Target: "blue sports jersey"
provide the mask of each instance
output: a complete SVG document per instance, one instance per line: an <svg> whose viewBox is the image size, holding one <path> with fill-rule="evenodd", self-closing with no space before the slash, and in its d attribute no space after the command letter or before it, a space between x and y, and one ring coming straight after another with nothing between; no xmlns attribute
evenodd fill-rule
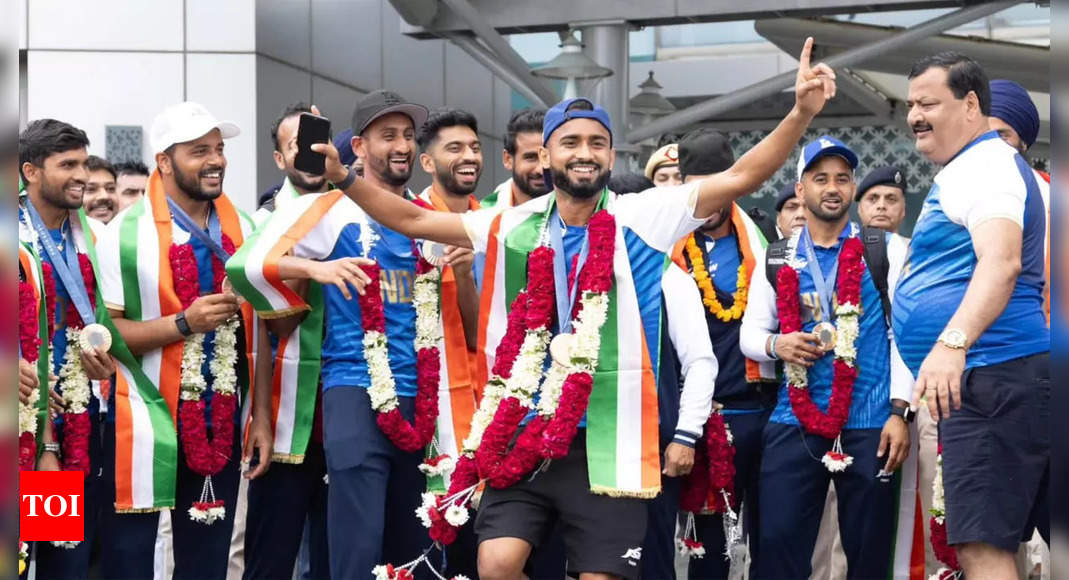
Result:
<svg viewBox="0 0 1069 580"><path fill-rule="evenodd" d="M740 257L737 239L733 232L723 237L716 239L712 249L708 251L708 269L716 288L728 294L733 294L737 289L737 276L740 263Z"/></svg>
<svg viewBox="0 0 1069 580"><path fill-rule="evenodd" d="M1008 304L1000 316L975 342L966 355L966 368L991 365L1050 350L1050 333L1042 310L1044 277L1044 249L1046 214L1034 173L1023 158L993 132L988 132L969 144L936 175L915 228L903 274L894 296L893 317L897 344L904 361L915 374L960 304L977 263L969 229L991 218L1011 219L1022 226L1022 267Z"/></svg>
<svg viewBox="0 0 1069 580"><path fill-rule="evenodd" d="M850 413L844 429L865 429L882 428L890 414L890 350L886 323L879 295L866 266L862 279L860 329L856 343L858 376L854 384ZM805 261L805 253L800 243L795 260L799 265L800 300L804 332L811 332L817 323L829 319L822 306L813 280ZM831 392L834 354L829 351L808 369L808 378L810 395L819 408L826 412ZM823 276L829 277L835 265L843 241L848 237L856 237L860 231L855 224L848 224L833 248L814 247ZM770 418L771 422L795 425L799 424L791 408L785 379L779 393L777 404ZM809 235L807 228L802 235Z"/></svg>
<svg viewBox="0 0 1069 580"><path fill-rule="evenodd" d="M390 362L399 396L412 397L416 395L415 310L411 299L417 259L413 252L413 243L409 238L367 219L378 238L368 256L380 265L380 278ZM332 285L323 285L326 329L322 350L322 382L324 390L339 386L369 387L370 380L363 350L363 332L359 305L354 289L352 300L346 300L338 288ZM332 251L324 260L332 260L348 257L360 257L364 255L360 240L360 225L352 223L344 227Z"/></svg>

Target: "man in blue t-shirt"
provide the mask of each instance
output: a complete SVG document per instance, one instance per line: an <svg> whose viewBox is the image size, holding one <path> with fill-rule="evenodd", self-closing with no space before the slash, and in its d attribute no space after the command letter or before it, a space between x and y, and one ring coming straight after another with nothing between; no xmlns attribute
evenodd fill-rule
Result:
<svg viewBox="0 0 1069 580"><path fill-rule="evenodd" d="M764 430L759 484L760 522L755 578L808 578L829 483L834 482L839 504L839 526L850 578L888 577L893 559L898 470L908 454L909 434L907 423L911 377L897 357L877 288L866 264L862 274L858 332L854 344L857 370L847 419L836 440L809 431L802 426L791 403L787 380L780 388L779 399ZM757 361L784 360L790 372L792 364L807 374L808 386L804 391L821 411L827 413L833 384L834 337L828 343L818 343L819 329L831 323L843 330L837 307L839 257L846 239L859 236L860 228L849 220L849 207L855 191L854 171L858 162L856 155L840 141L825 135L807 144L800 155L796 191L806 207L806 224L785 243L786 254L782 267L798 270L802 330L780 335L777 293L765 275L754 276L740 337L741 353ZM835 450L853 457L846 466L822 465Z"/></svg>
<svg viewBox="0 0 1069 580"><path fill-rule="evenodd" d="M916 135L916 149L942 168L936 176L917 223L901 281L894 296L894 327L903 358L917 378L912 403L916 408L922 396L941 427L948 544L954 546L967 577L1016 578L1013 555L1022 539L1029 538L1037 525L1046 540L1050 525L1045 506L1050 466L1049 411L1050 384L1049 367L1050 334L1043 313L1045 210L1036 179L1024 158L989 128L990 88L984 70L971 58L953 52L919 59L910 72L908 122Z"/></svg>

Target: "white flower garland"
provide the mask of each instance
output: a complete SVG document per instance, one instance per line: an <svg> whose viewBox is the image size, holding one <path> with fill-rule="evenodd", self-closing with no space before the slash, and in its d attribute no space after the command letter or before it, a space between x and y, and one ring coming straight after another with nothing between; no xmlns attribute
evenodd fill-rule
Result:
<svg viewBox="0 0 1069 580"><path fill-rule="evenodd" d="M474 454L480 443L483 434L492 421L497 408L505 395L504 381L500 376L494 375L488 382L483 392L483 396L477 409L472 418L469 434L462 443L462 453L469 456Z"/></svg>
<svg viewBox="0 0 1069 580"><path fill-rule="evenodd" d="M213 359L208 366L213 379L213 390L220 395L232 395L237 393L237 374L235 368L237 357L237 332L241 320L236 316L227 320L216 329L213 344ZM199 401L207 387L207 383L201 371L205 358L203 343L205 335L201 333L194 333L184 340L181 364L180 399L187 401Z"/></svg>
<svg viewBox="0 0 1069 580"><path fill-rule="evenodd" d="M836 307L836 343L834 349L834 355L852 368L855 364L857 355L856 342L859 335L859 319L861 312L857 304L845 303Z"/></svg>
<svg viewBox="0 0 1069 580"><path fill-rule="evenodd" d="M562 391L563 384L570 373L574 371L592 373L596 370L601 341L601 330L607 319L609 302L607 293L597 293L585 292L581 300L582 307L574 325L574 340L570 354L571 367L566 367L553 360L542 387L538 407L539 414L548 417L556 413Z"/></svg>
<svg viewBox="0 0 1069 580"><path fill-rule="evenodd" d="M27 403L23 404L20 400L18 415L19 433L29 433L36 434L37 428L37 418L38 414L37 405L40 399L40 394L39 389L34 389L29 395Z"/></svg>
<svg viewBox="0 0 1069 580"><path fill-rule="evenodd" d="M365 331L363 342L364 356L367 363L370 380L368 392L372 409L379 413L390 412L399 405L395 382L390 363L387 338L384 333L377 331ZM413 284L413 305L416 312L416 335L414 341L416 350L437 346L441 339L441 328L438 290L441 274L439 268L433 268L427 272L417 275Z"/></svg>
<svg viewBox="0 0 1069 580"><path fill-rule="evenodd" d="M188 514L193 521L207 525L211 525L216 521L225 519L225 506L214 506L204 510L194 507L188 508Z"/></svg>
<svg viewBox="0 0 1069 580"><path fill-rule="evenodd" d="M79 344L79 330L67 326L65 333L67 344L64 360L59 372L66 413L75 414L86 412L92 395L90 381L84 369L81 358L81 348Z"/></svg>

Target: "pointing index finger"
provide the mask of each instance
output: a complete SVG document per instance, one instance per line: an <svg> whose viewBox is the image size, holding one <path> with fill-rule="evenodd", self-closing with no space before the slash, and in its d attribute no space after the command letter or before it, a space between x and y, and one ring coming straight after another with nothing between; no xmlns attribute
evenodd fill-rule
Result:
<svg viewBox="0 0 1069 580"><path fill-rule="evenodd" d="M799 74L808 75L810 71L810 61L812 48L814 41L812 37L807 37L799 59Z"/></svg>

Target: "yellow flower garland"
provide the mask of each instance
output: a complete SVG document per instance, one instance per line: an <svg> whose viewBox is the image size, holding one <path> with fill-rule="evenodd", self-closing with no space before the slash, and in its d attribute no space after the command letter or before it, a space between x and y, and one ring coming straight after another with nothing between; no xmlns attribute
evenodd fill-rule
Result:
<svg viewBox="0 0 1069 580"><path fill-rule="evenodd" d="M685 247L692 266L693 276L703 295L703 302L709 311L721 321L728 322L740 319L745 311L748 295L748 279L744 260L740 261L737 276L737 286L732 307L725 309L716 297L716 293L713 283L704 263L703 255L696 241L697 233L687 237Z"/></svg>

